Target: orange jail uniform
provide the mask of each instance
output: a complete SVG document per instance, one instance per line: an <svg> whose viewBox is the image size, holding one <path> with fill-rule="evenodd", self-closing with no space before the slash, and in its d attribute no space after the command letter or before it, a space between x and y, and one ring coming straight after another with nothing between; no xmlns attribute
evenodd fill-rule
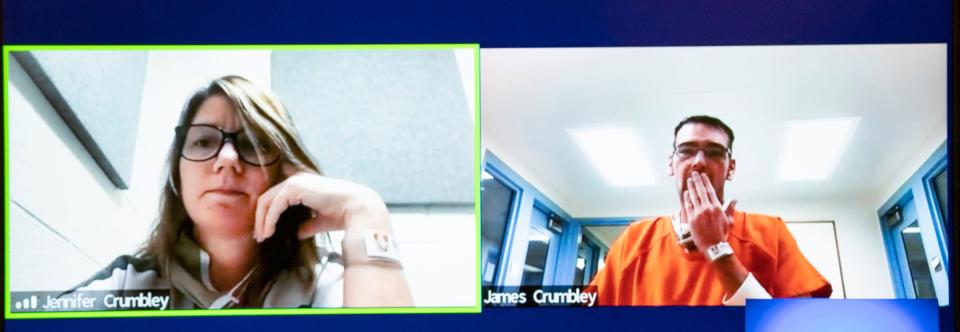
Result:
<svg viewBox="0 0 960 332"><path fill-rule="evenodd" d="M719 277L719 273L703 255L698 253L687 253L678 245L671 218L665 216L632 223L609 250L604 267L590 284L590 288L598 291L598 305L721 305L726 293ZM734 254L771 296L775 298L795 297L809 294L813 297L829 297L832 292L831 285L807 260L801 253L794 239L780 218L737 211L727 241L734 250Z"/></svg>

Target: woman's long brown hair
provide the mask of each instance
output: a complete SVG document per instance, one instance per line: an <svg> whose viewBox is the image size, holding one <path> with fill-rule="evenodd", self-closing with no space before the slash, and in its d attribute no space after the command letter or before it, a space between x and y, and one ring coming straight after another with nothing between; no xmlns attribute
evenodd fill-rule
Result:
<svg viewBox="0 0 960 332"><path fill-rule="evenodd" d="M254 143L277 147L281 152L281 163L285 163L299 170L322 174L320 169L308 154L285 107L271 92L261 89L245 78L238 76L225 76L214 80L206 87L197 91L187 102L181 113L177 126L189 126L202 103L212 96L223 96L232 101L244 130ZM158 218L151 235L139 253L141 257L157 260L161 267L171 260L176 259L175 253L179 236L192 234L192 222L179 195L181 186L179 168L183 137L178 135L168 151L166 167L166 180L161 194ZM315 280L314 266L319 262L314 236L292 244L278 245L276 241L266 241L258 247L258 261L239 298L241 307L261 307L268 291L281 272L290 271L311 282ZM284 180L278 166L273 174L267 174L274 184ZM261 167L262 172L268 172L266 167ZM266 141L257 142L258 138Z"/></svg>

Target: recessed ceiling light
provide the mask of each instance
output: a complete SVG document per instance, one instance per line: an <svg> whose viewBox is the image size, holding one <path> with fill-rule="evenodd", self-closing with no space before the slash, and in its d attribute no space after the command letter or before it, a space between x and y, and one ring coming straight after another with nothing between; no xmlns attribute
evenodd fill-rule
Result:
<svg viewBox="0 0 960 332"><path fill-rule="evenodd" d="M783 181L811 181L826 180L831 177L851 138L858 124L860 117L848 117L844 118L835 118L789 121L785 124L784 144L782 150L779 179Z"/></svg>
<svg viewBox="0 0 960 332"><path fill-rule="evenodd" d="M606 128L593 128L569 129L568 133L596 170L608 185L618 187L652 185L655 181L645 147L636 131L632 128L616 127L608 127Z"/></svg>

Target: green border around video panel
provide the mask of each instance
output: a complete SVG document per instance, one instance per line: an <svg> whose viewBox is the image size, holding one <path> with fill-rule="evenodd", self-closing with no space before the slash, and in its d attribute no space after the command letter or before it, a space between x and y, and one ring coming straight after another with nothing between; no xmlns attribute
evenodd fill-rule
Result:
<svg viewBox="0 0 960 332"><path fill-rule="evenodd" d="M3 107L4 125L4 267L4 319L89 318L229 316L306 315L355 314L436 314L481 313L481 285L480 276L481 230L480 215L481 211L480 172L481 153L480 130L480 51L479 44L349 44L327 45L264 45L3 45L3 78L4 90L8 92L10 52L23 51L76 51L80 50L111 51L135 50L144 51L221 50L437 50L474 49L474 201L476 240L476 305L471 307L411 307L389 308L278 308L269 309L183 310L148 311L144 310L17 313L11 312L10 274L10 213L9 128L8 93L4 93Z"/></svg>

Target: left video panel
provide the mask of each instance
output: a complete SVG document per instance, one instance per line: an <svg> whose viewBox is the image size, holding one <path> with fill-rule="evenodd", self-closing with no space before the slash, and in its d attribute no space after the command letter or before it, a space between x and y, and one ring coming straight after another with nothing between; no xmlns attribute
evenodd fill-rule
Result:
<svg viewBox="0 0 960 332"><path fill-rule="evenodd" d="M293 314L479 312L477 192L478 172L477 45L224 46L4 47L6 174L6 318Z"/></svg>

